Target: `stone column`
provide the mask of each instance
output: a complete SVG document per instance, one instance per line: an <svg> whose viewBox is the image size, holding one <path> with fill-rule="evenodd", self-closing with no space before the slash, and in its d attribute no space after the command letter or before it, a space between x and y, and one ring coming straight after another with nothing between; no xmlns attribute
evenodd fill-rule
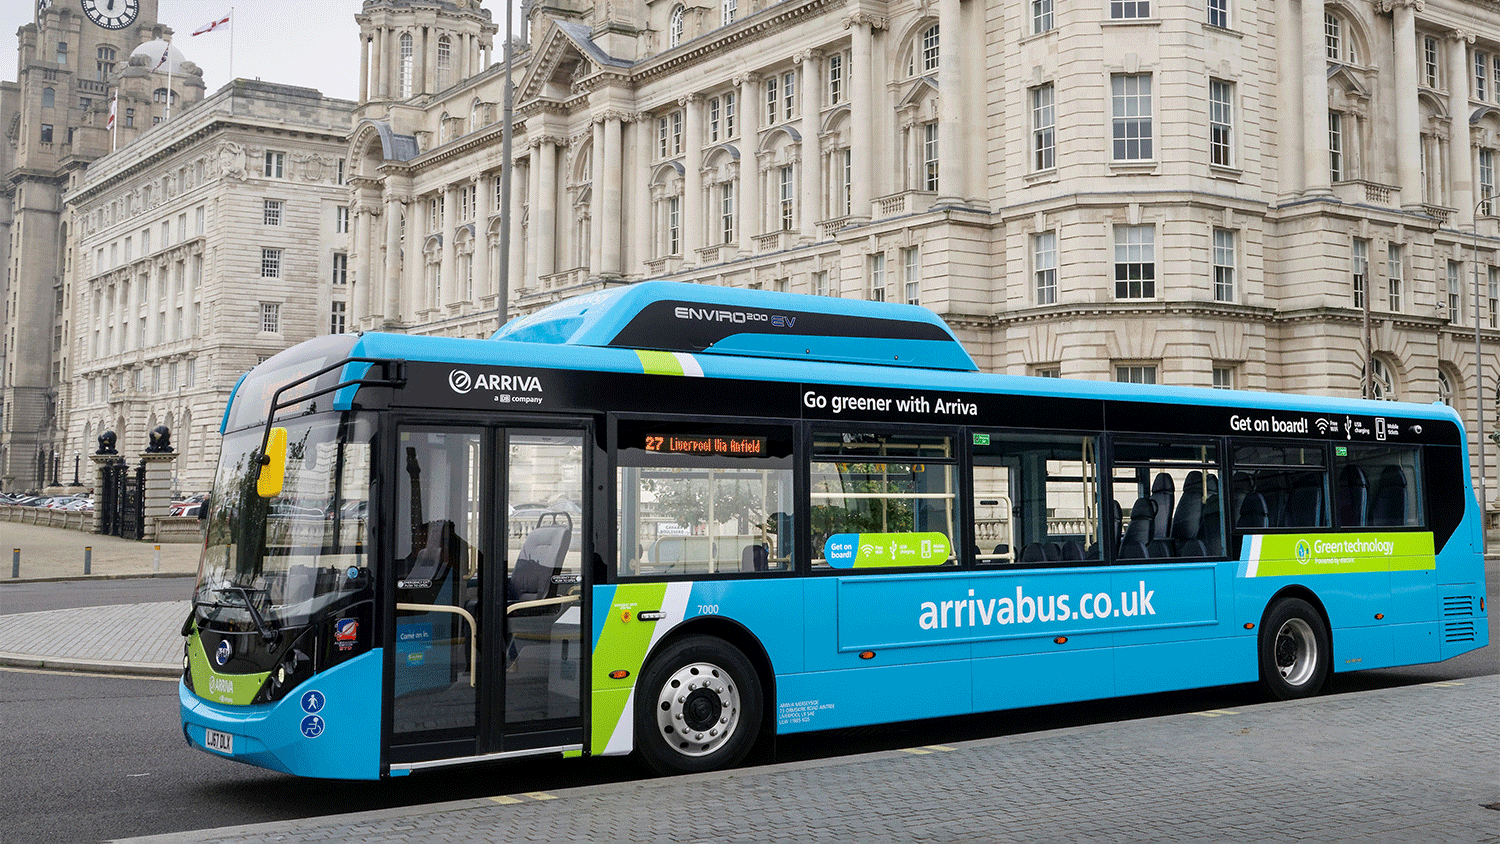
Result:
<svg viewBox="0 0 1500 844"><path fill-rule="evenodd" d="M368 92L370 65L370 39L362 33L361 39L360 72L358 95L358 102L362 104L369 100Z"/></svg>
<svg viewBox="0 0 1500 844"><path fill-rule="evenodd" d="M370 248L369 230L372 225L372 218L365 204L356 199L352 212L350 240L353 254L349 283L352 289L349 298L349 319L352 326L369 311L363 306L368 294L366 290L377 277L376 258Z"/></svg>
<svg viewBox="0 0 1500 844"><path fill-rule="evenodd" d="M763 217L759 187L759 170L757 165L760 115L760 76L749 72L736 79L739 88L739 115L742 126L739 172L739 229L740 255L754 254L754 236L762 233Z"/></svg>
<svg viewBox="0 0 1500 844"><path fill-rule="evenodd" d="M608 113L604 121L604 157L603 168L604 188L602 202L599 212L595 214L594 228L602 231L600 274L609 277L619 277L623 272L622 237L623 224L622 117L615 113Z"/></svg>
<svg viewBox="0 0 1500 844"><path fill-rule="evenodd" d="M589 210L591 218L588 266L592 276L600 276L603 270L604 230L607 224L603 211L604 183L607 177L605 116L595 114L593 118L592 125L593 154L591 158L591 195Z"/></svg>
<svg viewBox="0 0 1500 844"><path fill-rule="evenodd" d="M1329 128L1329 102L1327 76L1327 60L1324 36L1325 8L1323 0L1301 0L1301 28L1303 140L1304 154L1304 196L1323 197L1332 196L1330 171Z"/></svg>
<svg viewBox="0 0 1500 844"><path fill-rule="evenodd" d="M426 40L425 28L418 26L413 33L412 83L414 95L430 92L433 88L428 79L429 65L427 61L425 44Z"/></svg>
<svg viewBox="0 0 1500 844"><path fill-rule="evenodd" d="M555 273L556 246L557 190L557 140L551 137L542 137L538 153L540 157L538 179L539 194L533 197L533 240L538 252L537 260L538 280Z"/></svg>
<svg viewBox="0 0 1500 844"><path fill-rule="evenodd" d="M1469 93L1472 68L1467 47L1475 42L1474 34L1455 29L1447 35L1449 118L1450 122L1448 151L1449 165L1450 202L1457 210L1457 225L1473 225L1475 208L1473 166L1469 125Z"/></svg>
<svg viewBox="0 0 1500 844"><path fill-rule="evenodd" d="M382 311L385 323L397 322L400 317L400 278L402 261L400 235L403 204L398 197L387 196L385 208L386 226L386 248L384 273L382 281Z"/></svg>
<svg viewBox="0 0 1500 844"><path fill-rule="evenodd" d="M178 455L174 452L159 453L153 452L142 452L139 458L145 466L144 484L141 492L143 507L142 539L160 541L157 532L157 520L170 515L173 467Z"/></svg>
<svg viewBox="0 0 1500 844"><path fill-rule="evenodd" d="M510 221L509 254L500 256L500 260L508 261L509 272L507 296L513 298L516 290L530 277L525 274L531 267L530 262L535 250L527 247L522 236L527 192L520 190L521 178L525 179L528 186L532 185L530 165L513 159L512 184L510 199ZM528 169L522 173L523 165Z"/></svg>
<svg viewBox="0 0 1500 844"><path fill-rule="evenodd" d="M490 263L489 230L490 205L494 202L494 182L499 178L478 174L473 179L475 196L473 252L472 259L472 271L477 281L475 285L476 301L493 294L496 288L493 270Z"/></svg>
<svg viewBox="0 0 1500 844"><path fill-rule="evenodd" d="M529 148L527 204L529 208L527 222L525 244L525 270L523 279L513 279L513 287L528 286L539 281L539 246L538 242L539 220L539 198L541 191L540 177L541 173L540 158L542 147L540 139L531 139ZM512 245L522 243L518 230L512 234ZM518 221L522 218L517 216Z"/></svg>
<svg viewBox="0 0 1500 844"><path fill-rule="evenodd" d="M704 99L703 95L695 93L678 100L685 110L685 136L684 181L682 206L683 266L688 267L697 266L698 250L704 246L703 233L704 204L702 162L703 117Z"/></svg>
<svg viewBox="0 0 1500 844"><path fill-rule="evenodd" d="M1401 190L1402 207L1406 209L1421 209L1423 196L1421 177L1421 145L1418 94L1418 61L1414 19L1415 6L1423 0L1386 0L1393 14L1396 150L1398 182Z"/></svg>
<svg viewBox="0 0 1500 844"><path fill-rule="evenodd" d="M105 476L106 468L116 462L124 458L117 454L100 454L96 453L89 455L91 461L94 465L92 485L96 504L93 516L92 533L99 534L103 532L104 504L103 494L106 480Z"/></svg>
<svg viewBox="0 0 1500 844"><path fill-rule="evenodd" d="M819 73L822 54L817 51L807 51L794 59L800 61L802 73L801 155L800 228L803 239L818 241L818 224L823 215L821 206L822 186L820 143L822 80Z"/></svg>
<svg viewBox="0 0 1500 844"><path fill-rule="evenodd" d="M440 274L442 281L442 295L439 301L434 302L434 307L441 308L449 301L459 301L462 280L457 277L456 246L454 234L458 227L458 185L448 184L442 189L443 205L439 210L439 231L442 237L442 248Z"/></svg>
<svg viewBox="0 0 1500 844"><path fill-rule="evenodd" d="M845 18L844 27L853 30L851 58L849 73L851 84L851 121L852 125L851 150L851 221L868 221L871 217L874 183L874 136L875 92L873 58L873 29L885 27L885 21L860 12Z"/></svg>
<svg viewBox="0 0 1500 844"><path fill-rule="evenodd" d="M384 83L384 40L378 27L371 31L370 42L370 94L369 99L380 99L385 96Z"/></svg>
<svg viewBox="0 0 1500 844"><path fill-rule="evenodd" d="M965 74L963 40L964 33L960 0L939 0L939 31L947 49L941 49L939 74L940 82L938 140L939 173L937 205L962 205L968 196L966 156L967 142L963 118L963 101Z"/></svg>

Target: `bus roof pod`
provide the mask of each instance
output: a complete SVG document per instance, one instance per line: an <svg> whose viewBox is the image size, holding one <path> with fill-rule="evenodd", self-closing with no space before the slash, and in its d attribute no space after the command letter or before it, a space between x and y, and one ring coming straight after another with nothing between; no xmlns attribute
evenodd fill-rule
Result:
<svg viewBox="0 0 1500 844"><path fill-rule="evenodd" d="M490 339L505 341L807 360L963 371L979 369L946 324L934 312L918 306L663 281L647 281L568 299L503 325Z"/></svg>

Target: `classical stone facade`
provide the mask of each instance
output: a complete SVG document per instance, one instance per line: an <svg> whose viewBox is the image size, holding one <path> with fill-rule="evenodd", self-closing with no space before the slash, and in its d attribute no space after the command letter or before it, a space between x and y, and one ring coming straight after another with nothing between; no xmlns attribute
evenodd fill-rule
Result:
<svg viewBox="0 0 1500 844"><path fill-rule="evenodd" d="M33 23L19 28L18 82L0 84L0 117L5 133L0 159L0 222L4 229L3 361L0 365L0 489L34 489L52 481L61 463L74 453L62 442L68 411L65 394L66 338L71 332L63 283L69 234L61 200L70 180L93 160L131 141L168 116L168 109L183 109L203 99L202 71L179 56L169 66L158 61L173 31L157 22L157 0L140 0L136 22L121 30L106 30L88 21L76 4L54 3L38 9ZM114 125L109 120L112 102L116 107Z"/></svg>
<svg viewBox="0 0 1500 844"><path fill-rule="evenodd" d="M1500 143L1500 5L1492 0L1101 2L718 0L706 4L566 1L532 4L516 66L514 180L508 215L500 212L502 76L496 66L445 87L421 84L415 61L380 45L423 42L489 20L475 4L372 0L359 18L367 53L359 115L348 149L364 225L355 229L360 325L480 337L495 328L503 274L512 315L576 293L650 277L922 303L948 320L984 367L1004 372L1251 389L1452 401L1470 423L1496 387L1500 308L1500 206L1475 207L1495 191ZM1482 332L1484 399L1476 395L1475 320ZM496 251L503 220L510 220L511 254Z"/></svg>
<svg viewBox="0 0 1500 844"><path fill-rule="evenodd" d="M181 493L209 490L218 456L218 428L230 391L244 372L274 353L319 334L344 331L346 325L349 209L343 156L353 102L326 98L315 90L240 79L129 146L94 162L65 195L71 232L65 288L72 328L64 396L70 409L66 439L70 448L87 448L103 430L115 430L130 453L145 447L147 434L160 423L170 427L178 454L176 486Z"/></svg>

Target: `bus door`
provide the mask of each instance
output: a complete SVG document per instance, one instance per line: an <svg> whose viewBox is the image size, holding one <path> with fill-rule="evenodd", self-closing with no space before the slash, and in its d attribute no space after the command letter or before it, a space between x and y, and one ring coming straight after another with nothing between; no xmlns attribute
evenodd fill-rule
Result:
<svg viewBox="0 0 1500 844"><path fill-rule="evenodd" d="M390 763L399 765L498 753L577 742L580 734L582 504L583 500L583 434L571 431L515 431L490 427L411 426L398 428L395 468L394 609L390 694Z"/></svg>

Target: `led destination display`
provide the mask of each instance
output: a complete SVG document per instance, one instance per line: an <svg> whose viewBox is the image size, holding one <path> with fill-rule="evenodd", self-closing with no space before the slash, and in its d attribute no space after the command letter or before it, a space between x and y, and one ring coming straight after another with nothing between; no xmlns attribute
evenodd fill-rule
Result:
<svg viewBox="0 0 1500 844"><path fill-rule="evenodd" d="M648 451L678 454L725 456L762 457L767 455L767 438L729 435L690 435L669 434L665 435L645 435L644 448Z"/></svg>

